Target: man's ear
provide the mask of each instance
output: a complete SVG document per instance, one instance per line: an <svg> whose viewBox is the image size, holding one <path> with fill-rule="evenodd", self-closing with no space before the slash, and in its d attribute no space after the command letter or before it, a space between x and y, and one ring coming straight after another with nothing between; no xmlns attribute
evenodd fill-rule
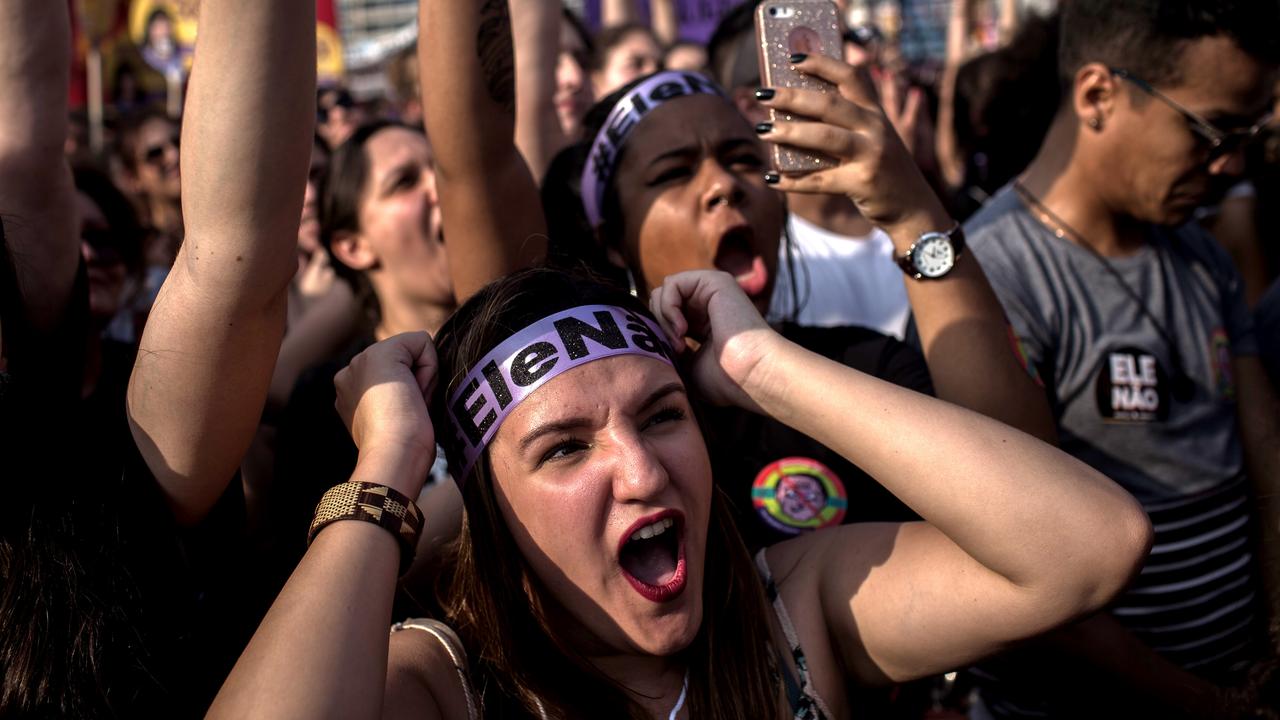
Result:
<svg viewBox="0 0 1280 720"><path fill-rule="evenodd" d="M378 264L378 257L362 234L348 231L341 231L336 233L330 245L330 252L335 259L354 270L362 272L374 269Z"/></svg>
<svg viewBox="0 0 1280 720"><path fill-rule="evenodd" d="M1096 131L1103 129L1116 110L1117 104L1119 78L1114 75L1106 65L1099 63L1088 63L1076 72L1072 94L1072 103L1081 123Z"/></svg>

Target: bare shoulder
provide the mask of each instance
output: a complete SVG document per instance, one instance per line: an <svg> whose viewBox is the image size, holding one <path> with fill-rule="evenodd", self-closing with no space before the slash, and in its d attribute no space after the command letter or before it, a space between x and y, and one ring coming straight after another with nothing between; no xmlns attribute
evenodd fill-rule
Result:
<svg viewBox="0 0 1280 720"><path fill-rule="evenodd" d="M467 696L453 658L443 642L430 632L415 628L408 628L391 634L387 672L387 681L383 711L383 718L448 719L468 717Z"/></svg>
<svg viewBox="0 0 1280 720"><path fill-rule="evenodd" d="M793 623L820 689L827 695L837 695L843 690L851 675L858 683L881 684L889 681L859 647L861 643L848 641L862 636L852 602L872 575L885 566L899 541L904 525L896 523L860 523L826 529L804 535L768 548L767 556L772 576Z"/></svg>

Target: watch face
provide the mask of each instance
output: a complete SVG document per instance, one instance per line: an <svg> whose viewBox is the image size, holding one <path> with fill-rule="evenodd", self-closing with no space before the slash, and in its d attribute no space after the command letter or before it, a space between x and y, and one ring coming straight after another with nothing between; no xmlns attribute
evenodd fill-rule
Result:
<svg viewBox="0 0 1280 720"><path fill-rule="evenodd" d="M924 237L917 245L912 255L912 262L917 272L922 276L928 278L936 278L944 275L951 270L955 263L955 256L954 249L950 240L947 236L939 234Z"/></svg>

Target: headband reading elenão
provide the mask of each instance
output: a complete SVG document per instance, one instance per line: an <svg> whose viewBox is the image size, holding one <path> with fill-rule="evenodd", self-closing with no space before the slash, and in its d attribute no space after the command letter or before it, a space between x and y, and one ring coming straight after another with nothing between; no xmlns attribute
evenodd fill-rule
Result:
<svg viewBox="0 0 1280 720"><path fill-rule="evenodd" d="M605 191L615 170L618 156L625 141L643 117L666 102L676 98L701 94L709 94L725 97L725 92L710 79L697 73L666 71L654 74L637 85L616 103L592 143L581 179L581 193L584 210L591 227L596 229L601 224Z"/></svg>
<svg viewBox="0 0 1280 720"><path fill-rule="evenodd" d="M586 363L614 356L631 354L655 358L672 365L672 350L659 326L650 319L631 310L610 305L585 305L555 313L531 324L496 346L471 369L448 399L450 420L464 454L460 473L453 467L455 481L461 486L501 424L517 405L552 378Z"/></svg>

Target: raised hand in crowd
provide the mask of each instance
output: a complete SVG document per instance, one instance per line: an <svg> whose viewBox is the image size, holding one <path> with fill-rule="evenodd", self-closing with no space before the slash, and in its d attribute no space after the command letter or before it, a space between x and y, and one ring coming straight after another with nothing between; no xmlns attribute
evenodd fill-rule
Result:
<svg viewBox="0 0 1280 720"><path fill-rule="evenodd" d="M673 45L679 38L679 20L676 10L675 0L650 0L649 10L653 34L657 41L665 47ZM642 20L638 0L601 0L601 28L608 28L639 24Z"/></svg>
<svg viewBox="0 0 1280 720"><path fill-rule="evenodd" d="M765 88L760 94L762 104L816 120L812 122L777 122L758 128L765 140L822 152L840 161L837 167L798 176L771 174L772 185L782 191L847 195L866 219L888 232L899 254L908 252L925 233L945 231L956 226L920 172L881 106L867 74L830 57L798 57L797 68L833 83L839 92L826 94L799 89ZM1001 307L975 258L962 254L955 261L954 269L942 280L907 282L907 291L938 396L1006 422L1049 441L1056 435L1045 396L1018 360ZM949 361L963 356L964 362Z"/></svg>
<svg viewBox="0 0 1280 720"><path fill-rule="evenodd" d="M65 319L80 256L71 172L62 154L67 132L70 42L68 10L37 2L15 1L0 7L0 90L5 110L0 115L0 234L15 276L16 286L4 291L18 296L6 298L3 358L39 352L42 341ZM22 324L28 325L30 334L22 332Z"/></svg>
<svg viewBox="0 0 1280 720"><path fill-rule="evenodd" d="M441 208L459 242L450 244L450 267L457 299L461 302L490 281L518 269L542 263L546 252L545 224L538 206L535 179L513 142L517 109L515 61L507 0L460 2L449 0L422 0L419 7L421 77L432 79L422 85L425 122L435 148L437 181Z"/></svg>
<svg viewBox="0 0 1280 720"><path fill-rule="evenodd" d="M180 521L193 524L206 514L233 478L258 424L284 330L289 284L297 269L296 238L310 156L315 115L315 6L310 0L210 0L200 5L200 43L194 63L181 146L186 240L151 312L129 389L129 414L137 444Z"/></svg>

